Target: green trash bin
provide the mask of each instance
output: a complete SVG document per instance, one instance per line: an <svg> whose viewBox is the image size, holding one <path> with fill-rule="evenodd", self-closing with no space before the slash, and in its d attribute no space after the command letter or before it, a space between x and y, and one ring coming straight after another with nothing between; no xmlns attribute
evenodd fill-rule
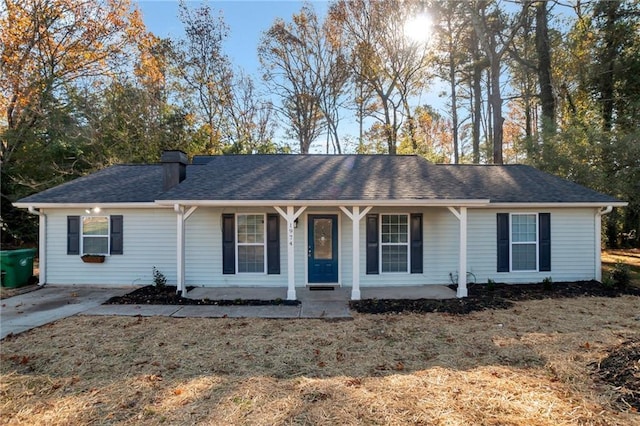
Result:
<svg viewBox="0 0 640 426"><path fill-rule="evenodd" d="M26 285L33 274L33 260L37 250L35 249L21 249L15 250L0 251L0 269L2 272L2 286L11 288L20 287Z"/></svg>

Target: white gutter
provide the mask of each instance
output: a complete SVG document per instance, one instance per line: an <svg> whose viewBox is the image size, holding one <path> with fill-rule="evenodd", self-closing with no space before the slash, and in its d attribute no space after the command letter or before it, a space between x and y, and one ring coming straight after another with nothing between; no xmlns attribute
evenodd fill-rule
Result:
<svg viewBox="0 0 640 426"><path fill-rule="evenodd" d="M206 207L231 207L250 206L254 207L263 206L272 206L276 205L283 206L342 206L346 205L364 207L374 204L376 206L437 206L446 207L454 205L455 206L476 207L489 205L490 200L486 199L478 199L474 200L464 199L402 199L398 200L156 200L157 205L161 206L172 207L177 204Z"/></svg>
<svg viewBox="0 0 640 426"><path fill-rule="evenodd" d="M629 204L626 202L613 202L609 203L595 202L573 202L541 203L526 203L522 202L516 203L508 203L502 202L500 203L491 203L486 206L481 206L487 208L559 208L557 207L566 208L600 208L605 206L614 207L624 207Z"/></svg>
<svg viewBox="0 0 640 426"><path fill-rule="evenodd" d="M39 250L39 280L38 285L42 286L46 284L46 265L47 267L46 258L46 225L47 223L45 214L42 210L38 211L32 206L28 206L28 212L35 215L39 216L39 242L38 246Z"/></svg>
<svg viewBox="0 0 640 426"><path fill-rule="evenodd" d="M594 223L595 229L595 245L594 249L595 263L595 279L598 281L602 281L602 275L601 252L601 220L602 216L610 213L613 209L613 205L610 205L605 208L596 211Z"/></svg>
<svg viewBox="0 0 640 426"><path fill-rule="evenodd" d="M18 208L78 208L86 209L87 208L92 208L97 206L103 209L110 208L146 208L173 207L169 206L159 205L154 202L134 202L128 203L124 202L116 203L42 203L23 203L17 202L12 205Z"/></svg>

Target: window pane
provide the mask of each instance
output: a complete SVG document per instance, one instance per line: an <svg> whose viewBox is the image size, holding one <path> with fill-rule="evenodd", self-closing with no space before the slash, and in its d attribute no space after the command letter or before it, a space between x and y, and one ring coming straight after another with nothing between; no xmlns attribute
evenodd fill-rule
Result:
<svg viewBox="0 0 640 426"><path fill-rule="evenodd" d="M331 260L333 252L332 223L332 219L314 219L313 227L314 237L314 258L316 259Z"/></svg>
<svg viewBox="0 0 640 426"><path fill-rule="evenodd" d="M238 225L238 243L264 243L264 215L237 215Z"/></svg>
<svg viewBox="0 0 640 426"><path fill-rule="evenodd" d="M383 246L381 247L382 251L382 272L407 272L408 264L408 248L404 245Z"/></svg>
<svg viewBox="0 0 640 426"><path fill-rule="evenodd" d="M108 254L108 237L83 237L83 254Z"/></svg>
<svg viewBox="0 0 640 426"><path fill-rule="evenodd" d="M382 243L408 243L408 219L407 215L382 215L382 226L381 239Z"/></svg>
<svg viewBox="0 0 640 426"><path fill-rule="evenodd" d="M515 271L533 271L537 269L536 258L536 244L514 244L512 247L512 269Z"/></svg>
<svg viewBox="0 0 640 426"><path fill-rule="evenodd" d="M537 238L536 235L536 214L527 214L525 215L512 215L512 242L535 242Z"/></svg>
<svg viewBox="0 0 640 426"><path fill-rule="evenodd" d="M264 272L264 246L238 246L238 272L257 272L261 273Z"/></svg>
<svg viewBox="0 0 640 426"><path fill-rule="evenodd" d="M105 236L108 235L108 217L83 217L83 235L101 235Z"/></svg>

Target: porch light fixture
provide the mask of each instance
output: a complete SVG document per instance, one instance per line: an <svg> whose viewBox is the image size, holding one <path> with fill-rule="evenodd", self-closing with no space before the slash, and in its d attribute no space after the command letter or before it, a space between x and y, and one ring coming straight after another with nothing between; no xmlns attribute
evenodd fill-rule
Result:
<svg viewBox="0 0 640 426"><path fill-rule="evenodd" d="M296 228L297 230L298 226L298 219L297 217L294 221L294 228Z"/></svg>

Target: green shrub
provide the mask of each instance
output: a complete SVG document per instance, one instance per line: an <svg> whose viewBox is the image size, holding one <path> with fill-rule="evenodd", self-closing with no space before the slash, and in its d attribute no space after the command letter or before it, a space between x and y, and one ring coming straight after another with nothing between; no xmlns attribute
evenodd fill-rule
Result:
<svg viewBox="0 0 640 426"><path fill-rule="evenodd" d="M551 291L553 288L553 281L551 277L545 277L542 282L543 285L543 289L546 291Z"/></svg>
<svg viewBox="0 0 640 426"><path fill-rule="evenodd" d="M611 279L615 287L623 289L629 286L631 281L630 269L629 266L621 262L615 264L614 268L611 272Z"/></svg>
<svg viewBox="0 0 640 426"><path fill-rule="evenodd" d="M602 278L601 284L604 288L609 289L613 289L614 287L614 282L612 277L611 275L613 274L608 274Z"/></svg>
<svg viewBox="0 0 640 426"><path fill-rule="evenodd" d="M492 292L495 290L496 286L496 282L492 279L488 279L487 286L487 290L491 292Z"/></svg>
<svg viewBox="0 0 640 426"><path fill-rule="evenodd" d="M161 272L154 266L152 269L153 279L154 285L159 289L163 289L165 288L167 283L167 279L165 275Z"/></svg>

